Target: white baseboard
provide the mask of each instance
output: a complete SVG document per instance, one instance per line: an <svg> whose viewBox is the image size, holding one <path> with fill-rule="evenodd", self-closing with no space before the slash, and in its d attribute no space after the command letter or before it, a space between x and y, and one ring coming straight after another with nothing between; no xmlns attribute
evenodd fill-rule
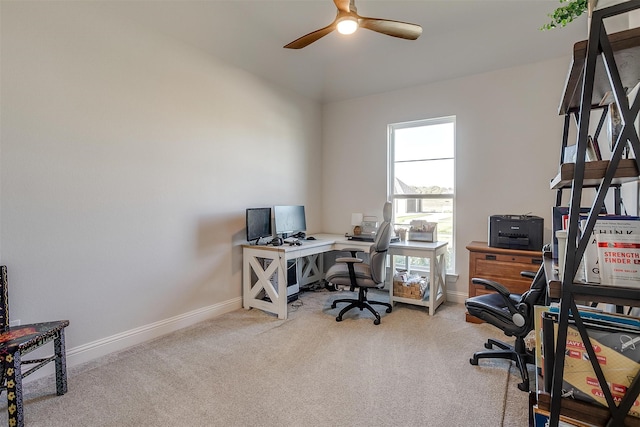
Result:
<svg viewBox="0 0 640 427"><path fill-rule="evenodd" d="M75 347L67 349L67 367L70 368L90 361L114 352L128 348L162 336L167 334L238 309L242 308L242 298L238 297L231 300L209 306L136 328ZM53 363L35 372L25 379L25 383L53 374L54 370Z"/></svg>
<svg viewBox="0 0 640 427"><path fill-rule="evenodd" d="M447 291L447 301L452 302L463 304L464 304L466 299L468 298L468 294L465 292L451 291Z"/></svg>

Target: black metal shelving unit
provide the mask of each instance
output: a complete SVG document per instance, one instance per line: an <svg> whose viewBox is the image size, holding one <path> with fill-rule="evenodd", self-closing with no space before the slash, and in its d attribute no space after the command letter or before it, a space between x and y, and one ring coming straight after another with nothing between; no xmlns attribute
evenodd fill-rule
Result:
<svg viewBox="0 0 640 427"><path fill-rule="evenodd" d="M558 329L555 358L551 391L548 401L551 427L558 426L561 413L583 422L609 426L640 425L640 419L626 415L640 392L640 375L636 375L622 400L616 405L578 310L576 300L584 301L624 303L629 306L640 306L640 289L614 287L573 282L608 190L613 189L616 199L616 206L620 205L619 188L622 183L631 180L638 180L640 167L640 141L635 124L640 108L640 95L630 104L628 94L640 81L640 28L607 35L604 22L606 18L629 12L640 7L640 0L632 0L593 12L589 39L575 44L573 61L559 112L565 116L565 133L563 137L563 153L565 148L570 115L574 115L577 123L577 152L575 164L567 167L552 181L551 188L558 190L557 203L561 202L561 190L571 190L565 273L561 285ZM562 390L567 334L570 312L580 335L608 405L608 412L602 413L602 407L597 417L585 409L567 408L569 402L562 398ZM621 134L613 146L610 159L597 162L585 162L591 112L596 109L604 109L612 102L617 103L623 122ZM583 188L596 188L596 195L582 234L586 238L580 238L579 222ZM631 148L631 158L623 159L626 146ZM604 111L599 126L603 123Z"/></svg>
<svg viewBox="0 0 640 427"><path fill-rule="evenodd" d="M579 125L579 117L577 111L565 112L563 131L560 164L561 166L566 163L567 159L565 159L565 150L568 146L569 132L571 127L572 119L576 125ZM621 193L621 183L612 183L612 187L614 191L614 213L618 215L622 214L623 207ZM606 120L609 108L606 104L602 109L602 110L598 124L593 137L594 145L599 146L598 139ZM562 206L563 191L571 188L561 184L554 188L557 190L556 201L556 207ZM599 147L597 152L600 152Z"/></svg>

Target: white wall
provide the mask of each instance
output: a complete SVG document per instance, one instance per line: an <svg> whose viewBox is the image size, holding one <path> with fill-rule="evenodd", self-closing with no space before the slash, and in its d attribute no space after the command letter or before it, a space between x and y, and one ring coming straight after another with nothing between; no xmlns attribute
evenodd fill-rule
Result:
<svg viewBox="0 0 640 427"><path fill-rule="evenodd" d="M368 97L329 104L323 107L274 87L187 46L107 17L89 2L1 2L0 193L0 262L9 266L12 317L24 323L61 318L71 319L66 344L79 361L84 350L94 356L150 336L143 329L191 313L211 314L239 306L241 291L241 244L244 240L244 208L252 206L305 203L310 231L348 232L352 211L380 216L387 189L387 123L457 115L457 271L461 276L449 295L462 301L467 292L467 252L464 246L472 240L487 240L487 216L496 213L531 213L545 217L545 238L550 238L550 211L556 196L547 185L558 169L562 120L556 111L570 59L566 58Z"/></svg>
<svg viewBox="0 0 640 427"><path fill-rule="evenodd" d="M2 16L0 204L2 208L0 226L1 262L9 267L11 317L23 323L68 318L67 350L109 344L109 338L191 313L209 313L241 307L241 244L244 240L245 207L300 203L307 205L309 229L320 230L321 168L321 110L318 104L278 89L187 46L109 18L87 2L2 2ZM100 351L109 352L119 345L114 344Z"/></svg>
<svg viewBox="0 0 640 427"><path fill-rule="evenodd" d="M545 218L545 241L551 237L551 208L555 202L555 191L550 190L549 183L558 170L563 121L563 117L558 115L558 106L569 64L569 57L540 63L356 99L328 104L323 107L323 152L325 167L323 183L324 229L329 232L344 232L349 229L351 212L369 212L380 215L382 205L387 195L387 125L391 123L455 115L457 119L456 164L456 270L460 277L456 284L450 287L449 297L462 302L467 295L468 283L468 255L465 245L474 240L487 241L487 222L490 214L520 214L531 213Z"/></svg>

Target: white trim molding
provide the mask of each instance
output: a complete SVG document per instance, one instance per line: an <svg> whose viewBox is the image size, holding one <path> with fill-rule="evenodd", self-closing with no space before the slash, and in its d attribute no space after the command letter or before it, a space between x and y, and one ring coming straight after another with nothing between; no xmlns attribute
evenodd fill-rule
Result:
<svg viewBox="0 0 640 427"><path fill-rule="evenodd" d="M98 358L151 340L176 331L219 316L232 311L242 308L242 298L238 297L227 301L201 308L176 316L126 331L72 348L67 350L67 367L70 368L94 360ZM25 383L54 374L52 363L50 366L41 369L25 379Z"/></svg>

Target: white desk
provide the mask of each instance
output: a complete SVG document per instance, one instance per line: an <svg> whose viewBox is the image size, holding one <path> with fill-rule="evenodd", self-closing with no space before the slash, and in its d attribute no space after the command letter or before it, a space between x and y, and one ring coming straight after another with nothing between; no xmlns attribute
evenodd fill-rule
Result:
<svg viewBox="0 0 640 427"><path fill-rule="evenodd" d="M428 313L432 316L439 305L446 301L446 262L447 242L432 242L407 241L390 244L389 255L392 255L391 260L391 275L395 274L395 260L394 255L429 259L429 296L428 300L422 299L417 299L394 296L393 291L393 283L389 288L391 303L399 302L418 305L428 307Z"/></svg>
<svg viewBox="0 0 640 427"><path fill-rule="evenodd" d="M243 245L243 305L245 309L256 308L277 314L280 319L287 319L287 261L297 259L300 273L298 285L302 286L323 279L324 273L322 253L349 248L358 248L367 253L372 242L352 241L341 235L321 234L314 234L317 240L302 240L302 246L290 246L286 244L279 246ZM444 253L446 253L446 242L433 243L411 242L404 242L390 244L389 254L430 258L430 284L439 283L446 300ZM404 298L392 297L392 301L404 302L428 306L432 314L438 304L442 303L443 299L431 301L411 300ZM262 300L263 291L271 301ZM270 280L275 275L276 280Z"/></svg>

